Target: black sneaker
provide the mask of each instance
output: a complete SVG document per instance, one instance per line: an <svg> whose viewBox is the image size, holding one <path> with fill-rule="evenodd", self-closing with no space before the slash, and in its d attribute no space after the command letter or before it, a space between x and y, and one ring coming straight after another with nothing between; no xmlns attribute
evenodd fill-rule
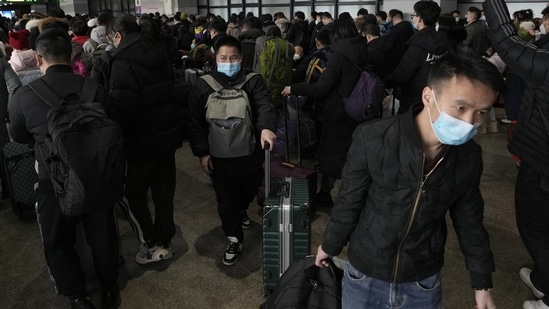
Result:
<svg viewBox="0 0 549 309"><path fill-rule="evenodd" d="M317 194L317 201L319 206L326 207L331 207L333 206L333 202L331 194L322 190L320 190Z"/></svg>
<svg viewBox="0 0 549 309"><path fill-rule="evenodd" d="M120 297L119 290L118 288L114 288L112 289L102 289L101 293L102 307L104 309L116 309L119 307L120 303Z"/></svg>
<svg viewBox="0 0 549 309"><path fill-rule="evenodd" d="M242 243L239 243L237 238L235 237L228 237L230 243L227 247L226 251L225 251L223 260L223 264L229 266L234 265L238 260L238 259L243 247Z"/></svg>
<svg viewBox="0 0 549 309"><path fill-rule="evenodd" d="M95 308L88 298L84 297L80 298L78 298L71 300L71 309L95 309Z"/></svg>
<svg viewBox="0 0 549 309"><path fill-rule="evenodd" d="M250 229L251 227L251 221L249 217L248 216L246 211L241 211L240 216L241 214L242 229Z"/></svg>

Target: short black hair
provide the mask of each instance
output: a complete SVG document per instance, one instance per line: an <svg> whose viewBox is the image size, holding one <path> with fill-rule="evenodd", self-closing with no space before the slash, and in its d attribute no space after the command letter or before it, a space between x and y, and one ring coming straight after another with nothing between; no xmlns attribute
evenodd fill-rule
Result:
<svg viewBox="0 0 549 309"><path fill-rule="evenodd" d="M338 19L348 19L353 20L353 17L349 14L351 13L345 12L341 13L338 17Z"/></svg>
<svg viewBox="0 0 549 309"><path fill-rule="evenodd" d="M48 62L53 63L65 63L69 65L71 64L72 49L71 40L67 32L63 29L59 27L54 27L42 31L35 41L35 50L38 55Z"/></svg>
<svg viewBox="0 0 549 309"><path fill-rule="evenodd" d="M326 46L330 45L330 31L325 29L319 31L316 37L316 39L321 45Z"/></svg>
<svg viewBox="0 0 549 309"><path fill-rule="evenodd" d="M414 4L414 10L417 15L422 19L425 26L435 26L436 23L440 14L441 10L439 6L436 2L432 1L419 1Z"/></svg>
<svg viewBox="0 0 549 309"><path fill-rule="evenodd" d="M305 16L304 12L300 11L297 11L294 15L296 17L301 20L305 20Z"/></svg>
<svg viewBox="0 0 549 309"><path fill-rule="evenodd" d="M246 17L242 22L241 27L243 27L247 26L248 28L255 29L262 29L262 23L260 19L256 17L252 16L253 17Z"/></svg>
<svg viewBox="0 0 549 309"><path fill-rule="evenodd" d="M549 15L549 7L545 7L541 12L542 17L546 16L544 15Z"/></svg>
<svg viewBox="0 0 549 309"><path fill-rule="evenodd" d="M384 11L380 11L376 13L376 17L380 17L382 20L386 20L387 18L387 13Z"/></svg>
<svg viewBox="0 0 549 309"><path fill-rule="evenodd" d="M392 9L389 12L389 16L392 18L398 17L397 18L403 19L403 12L397 9Z"/></svg>
<svg viewBox="0 0 549 309"><path fill-rule="evenodd" d="M62 8L57 7L53 7L48 10L48 16L50 17L65 18L65 13Z"/></svg>
<svg viewBox="0 0 549 309"><path fill-rule="evenodd" d="M362 29L363 35L371 35L377 37L381 36L380 35L380 29L378 25L376 24L367 23L363 25Z"/></svg>
<svg viewBox="0 0 549 309"><path fill-rule="evenodd" d="M77 19L73 21L71 25L71 28L73 32L76 36L84 36L88 33L88 29L87 22L82 19Z"/></svg>
<svg viewBox="0 0 549 309"><path fill-rule="evenodd" d="M347 19L338 19L334 21L334 25L330 32L330 39L332 44L342 39L359 36L357 30L353 20Z"/></svg>
<svg viewBox="0 0 549 309"><path fill-rule="evenodd" d="M360 8L357 13L357 16L362 15L367 15L369 13L367 9L363 8Z"/></svg>
<svg viewBox="0 0 549 309"><path fill-rule="evenodd" d="M214 47L214 51L216 55L217 55L220 48L224 46L237 48L239 54L242 54L242 47L240 41L232 36L224 36L220 38L219 38L216 43Z"/></svg>
<svg viewBox="0 0 549 309"><path fill-rule="evenodd" d="M104 26L110 24L114 19L114 15L113 17L112 11L108 10L109 11L105 10L101 12L98 15L96 20L98 25L100 25Z"/></svg>
<svg viewBox="0 0 549 309"><path fill-rule="evenodd" d="M326 18L333 19L332 15L330 14L332 13L327 12L323 12L322 15L323 19L324 17Z"/></svg>
<svg viewBox="0 0 549 309"><path fill-rule="evenodd" d="M312 11L310 15L315 19L317 18L317 14L319 14L315 11Z"/></svg>
<svg viewBox="0 0 549 309"><path fill-rule="evenodd" d="M459 10L455 10L450 13L452 16L455 12L456 13L461 16L461 14Z"/></svg>
<svg viewBox="0 0 549 309"><path fill-rule="evenodd" d="M503 93L505 85L502 76L494 65L485 59L480 57L465 56L461 56L454 54L449 54L432 65L427 81L427 85L433 89L442 90L442 83L450 80L455 77L464 77L471 81L479 82L499 93Z"/></svg>
<svg viewBox="0 0 549 309"><path fill-rule="evenodd" d="M468 12L469 15L469 12L474 14L474 16L475 20L479 20L481 16L481 10L476 7L469 7Z"/></svg>
<svg viewBox="0 0 549 309"><path fill-rule="evenodd" d="M227 29L227 27L225 23L221 21L216 19L217 20L212 21L209 26L208 29L217 31L219 33L225 33Z"/></svg>

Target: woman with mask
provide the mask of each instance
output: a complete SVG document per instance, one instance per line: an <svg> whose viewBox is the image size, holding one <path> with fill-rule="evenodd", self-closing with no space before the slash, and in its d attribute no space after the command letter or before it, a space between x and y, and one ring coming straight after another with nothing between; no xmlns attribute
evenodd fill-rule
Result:
<svg viewBox="0 0 549 309"><path fill-rule="evenodd" d="M132 226L141 244L141 248L136 256L136 263L141 264L155 262L173 257L171 240L175 233L175 226L173 216L173 201L175 190L175 150L182 146L182 121L174 93L174 85L173 68L167 52L160 42L159 30L151 19L142 19L138 25L134 15L124 14L117 17L107 30L115 49L111 63L110 75L107 81L111 95L115 100L115 107L125 136L125 149L127 160L127 179L125 194L129 205L127 209ZM153 221L147 202L147 192L150 188L156 216Z"/></svg>
<svg viewBox="0 0 549 309"><path fill-rule="evenodd" d="M216 68L198 80L192 93L189 108L190 145L194 155L198 157L202 171L210 175L217 198L219 215L222 223L222 228L229 242L224 254L223 263L228 266L236 263L242 250L243 230L250 227L251 223L246 213L249 204L254 198L263 179L263 148L267 142L272 150L276 137L274 132L276 116L269 89L261 75L241 69L242 49L240 41L230 35L219 39L214 47ZM246 114L245 118L212 116L214 107L220 101L227 106L244 106ZM241 126L247 126L248 130L244 130L246 138L236 138L231 140L231 148L225 146L224 139L219 135L232 134ZM221 94L220 89L231 89L227 91L242 91L239 96L242 100L234 100L226 97L215 100L211 93ZM249 145L242 151L236 151L236 144Z"/></svg>

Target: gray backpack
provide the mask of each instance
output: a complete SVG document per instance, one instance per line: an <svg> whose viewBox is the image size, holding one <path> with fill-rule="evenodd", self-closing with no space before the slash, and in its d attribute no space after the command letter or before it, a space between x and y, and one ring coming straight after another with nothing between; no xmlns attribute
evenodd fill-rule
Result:
<svg viewBox="0 0 549 309"><path fill-rule="evenodd" d="M225 88L210 75L206 75L201 77L214 91L208 98L206 105L206 120L210 125L208 139L210 149L210 153L213 157L224 158L231 158L244 156L252 154L255 150L256 142L255 132L252 121L252 111L247 93L240 88L258 73L249 73L246 77L244 81L229 88Z"/></svg>

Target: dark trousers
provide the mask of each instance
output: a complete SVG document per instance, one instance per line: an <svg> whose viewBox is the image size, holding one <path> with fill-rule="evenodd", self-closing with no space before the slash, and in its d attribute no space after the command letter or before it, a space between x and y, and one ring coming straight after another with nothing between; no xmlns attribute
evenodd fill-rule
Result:
<svg viewBox="0 0 549 309"><path fill-rule="evenodd" d="M218 205L218 213L222 222L222 228L226 236L238 237L239 242L242 242L244 237L242 228L242 224L240 212L246 210L257 194L258 190L263 178L264 172L262 168L253 171L249 173L239 174L216 169L214 164L214 169L211 177L216 194Z"/></svg>
<svg viewBox="0 0 549 309"><path fill-rule="evenodd" d="M535 287L546 295L543 300L545 304L549 304L549 202L549 176L541 174L534 168L522 162L517 179L515 191L515 199L516 217L517 225L521 238L532 258L535 266L531 275L531 280Z"/></svg>
<svg viewBox="0 0 549 309"><path fill-rule="evenodd" d="M129 207L129 218L139 241L151 245L158 243L168 245L175 234L175 228L173 212L174 208L173 201L175 190L176 171L175 166L175 152L169 154L152 158L134 160L130 159L127 162L127 182L125 190L125 195L128 201ZM155 217L153 222L150 210L148 206L147 194L150 187L152 200L154 204L154 211Z"/></svg>
<svg viewBox="0 0 549 309"><path fill-rule="evenodd" d="M76 226L82 220L87 243L91 248L95 270L102 288L109 289L115 288L117 284L119 259L119 242L114 212L112 207L93 213L77 217L68 217L63 215L57 202L55 194L39 192L37 196L39 220L47 264L61 293L72 299L86 295L86 278L78 255L74 247Z"/></svg>

